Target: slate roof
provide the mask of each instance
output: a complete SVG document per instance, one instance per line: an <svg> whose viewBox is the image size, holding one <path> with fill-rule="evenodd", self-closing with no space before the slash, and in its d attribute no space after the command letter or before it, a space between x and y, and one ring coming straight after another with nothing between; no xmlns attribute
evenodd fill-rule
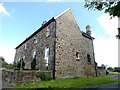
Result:
<svg viewBox="0 0 120 90"><path fill-rule="evenodd" d="M17 49L18 48L27 41L39 32L48 25L53 21L55 20L54 17L51 19L42 26L40 28L27 38L20 44L14 49Z"/></svg>

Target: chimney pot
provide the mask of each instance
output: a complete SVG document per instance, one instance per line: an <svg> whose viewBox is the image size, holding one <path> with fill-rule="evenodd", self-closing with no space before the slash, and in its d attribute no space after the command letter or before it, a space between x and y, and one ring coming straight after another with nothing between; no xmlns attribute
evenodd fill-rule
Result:
<svg viewBox="0 0 120 90"><path fill-rule="evenodd" d="M91 32L90 27L91 29L90 25L87 25L86 28L86 33L89 35L91 35Z"/></svg>
<svg viewBox="0 0 120 90"><path fill-rule="evenodd" d="M46 24L47 21L43 21L42 23L42 27L45 23Z"/></svg>

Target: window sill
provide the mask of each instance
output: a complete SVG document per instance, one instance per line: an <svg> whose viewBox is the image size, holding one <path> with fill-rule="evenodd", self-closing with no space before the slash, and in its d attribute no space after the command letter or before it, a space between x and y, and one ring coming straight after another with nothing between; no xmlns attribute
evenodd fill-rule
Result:
<svg viewBox="0 0 120 90"><path fill-rule="evenodd" d="M92 62L88 62L89 66L91 63Z"/></svg>
<svg viewBox="0 0 120 90"><path fill-rule="evenodd" d="M46 36L47 39L50 35L47 35L49 36Z"/></svg>
<svg viewBox="0 0 120 90"><path fill-rule="evenodd" d="M76 58L77 61L80 61L80 58Z"/></svg>

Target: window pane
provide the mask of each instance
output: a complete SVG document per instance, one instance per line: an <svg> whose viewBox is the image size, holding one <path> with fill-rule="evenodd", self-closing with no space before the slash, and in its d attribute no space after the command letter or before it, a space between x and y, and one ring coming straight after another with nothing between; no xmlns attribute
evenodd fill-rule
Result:
<svg viewBox="0 0 120 90"><path fill-rule="evenodd" d="M51 25L47 26L46 36L47 38L50 34L50 26Z"/></svg>
<svg viewBox="0 0 120 90"><path fill-rule="evenodd" d="M44 56L45 62L45 66L48 66L49 54L49 48L47 47L45 47L45 58Z"/></svg>
<svg viewBox="0 0 120 90"><path fill-rule="evenodd" d="M27 45L25 43L24 48L25 50L27 46Z"/></svg>
<svg viewBox="0 0 120 90"><path fill-rule="evenodd" d="M87 54L87 58L89 63L91 63L91 59L89 54Z"/></svg>
<svg viewBox="0 0 120 90"><path fill-rule="evenodd" d="M36 35L34 38L34 43L37 43L38 41L38 37Z"/></svg>
<svg viewBox="0 0 120 90"><path fill-rule="evenodd" d="M79 52L76 52L76 59L80 59L80 57Z"/></svg>
<svg viewBox="0 0 120 90"><path fill-rule="evenodd" d="M36 51L34 51L33 54L33 59L35 57L36 53Z"/></svg>

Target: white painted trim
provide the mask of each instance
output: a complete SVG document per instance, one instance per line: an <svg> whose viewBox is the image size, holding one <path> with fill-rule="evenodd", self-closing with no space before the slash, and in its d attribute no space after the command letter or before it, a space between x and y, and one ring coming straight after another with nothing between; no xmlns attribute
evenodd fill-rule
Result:
<svg viewBox="0 0 120 90"><path fill-rule="evenodd" d="M54 17L54 19L56 19L62 15L69 10L71 9L69 8L65 10L61 13Z"/></svg>
<svg viewBox="0 0 120 90"><path fill-rule="evenodd" d="M120 28L120 18L118 18L118 28Z"/></svg>

